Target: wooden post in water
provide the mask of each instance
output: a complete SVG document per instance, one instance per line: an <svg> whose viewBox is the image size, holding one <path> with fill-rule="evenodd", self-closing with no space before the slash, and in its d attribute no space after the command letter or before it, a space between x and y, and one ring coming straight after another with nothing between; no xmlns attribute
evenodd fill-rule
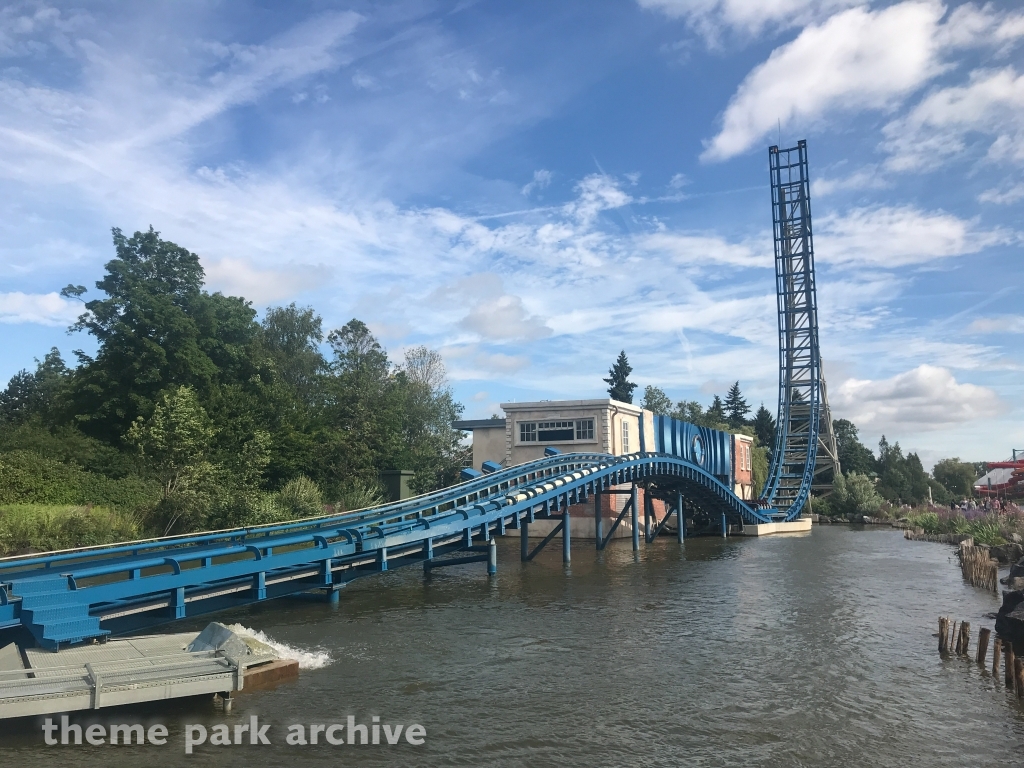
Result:
<svg viewBox="0 0 1024 768"><path fill-rule="evenodd" d="M998 677L1002 647L1000 638L996 635L993 639L993 649L992 674L994 678Z"/></svg>
<svg viewBox="0 0 1024 768"><path fill-rule="evenodd" d="M954 619L952 632L950 637L950 641L952 650L956 655L960 655L960 647L959 624Z"/></svg>
<svg viewBox="0 0 1024 768"><path fill-rule="evenodd" d="M960 629L960 640L958 644L960 656L969 656L970 628L970 622L962 621Z"/></svg>
<svg viewBox="0 0 1024 768"><path fill-rule="evenodd" d="M938 649L940 654L944 655L948 653L948 618L940 616L938 619L939 633Z"/></svg>
<svg viewBox="0 0 1024 768"><path fill-rule="evenodd" d="M991 631L988 627L980 628L979 632L977 652L976 661L978 665L984 667L985 663Z"/></svg>
<svg viewBox="0 0 1024 768"><path fill-rule="evenodd" d="M1008 639L1003 639L1003 649L1005 658L1004 671L1004 684L1009 688L1014 686L1015 665L1014 652L1012 644Z"/></svg>
<svg viewBox="0 0 1024 768"><path fill-rule="evenodd" d="M1020 658L1015 658L1015 668L1014 672L1016 695L1018 699L1024 699L1024 661Z"/></svg>

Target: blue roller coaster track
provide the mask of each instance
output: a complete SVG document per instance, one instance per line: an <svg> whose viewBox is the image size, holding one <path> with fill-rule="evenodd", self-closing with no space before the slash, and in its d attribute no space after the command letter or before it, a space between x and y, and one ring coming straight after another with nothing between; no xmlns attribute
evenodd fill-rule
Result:
<svg viewBox="0 0 1024 768"><path fill-rule="evenodd" d="M142 630L157 624L300 593L318 592L335 601L341 587L356 578L418 563L426 570L470 562L486 562L489 573L497 568L494 536L520 531L522 561L529 561L558 534L568 562L571 548L570 506L593 501L596 549L603 549L628 514L633 550L639 550L641 530L649 542L671 524L680 542L686 534L686 518L700 519L726 532L729 526L790 520L798 516L811 486L817 442L819 366L805 143L789 150L770 149L779 300L780 350L780 408L771 477L760 500L751 504L735 495L730 486L730 445L728 434L665 417L655 417L653 451L641 442L640 453L622 456L584 453L561 454L551 447L544 458L480 475L458 485L411 499L365 510L274 525L227 530L0 559L0 646L9 637L48 648ZM602 500L612 493L629 497L605 533ZM528 543L530 525L540 519L557 523L536 548ZM659 521L651 498L666 500L666 513ZM643 487L644 524L640 523L639 487Z"/></svg>

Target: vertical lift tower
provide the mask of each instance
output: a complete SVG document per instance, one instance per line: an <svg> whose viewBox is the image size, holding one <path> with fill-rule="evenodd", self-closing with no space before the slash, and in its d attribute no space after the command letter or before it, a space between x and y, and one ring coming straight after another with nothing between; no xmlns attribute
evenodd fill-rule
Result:
<svg viewBox="0 0 1024 768"><path fill-rule="evenodd" d="M778 311L780 384L776 437L767 483L761 495L760 506L778 508L781 517L791 519L800 513L807 501L816 477L830 471L839 472L840 468L827 397L819 348L813 245L806 141L800 140L795 148L781 149L776 145L769 148ZM821 484L823 490L831 484Z"/></svg>

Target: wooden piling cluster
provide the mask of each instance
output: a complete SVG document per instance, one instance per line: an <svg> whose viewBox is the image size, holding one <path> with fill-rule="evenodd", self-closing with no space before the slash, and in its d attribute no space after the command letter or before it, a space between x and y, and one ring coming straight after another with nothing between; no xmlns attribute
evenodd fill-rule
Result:
<svg viewBox="0 0 1024 768"><path fill-rule="evenodd" d="M1024 658L1016 657L1011 641L997 636L988 628L980 628L974 658L977 664L984 669L986 662L990 641L992 646L991 676L998 681L1001 663L1003 668L1003 681L1007 689L1013 691L1018 699L1024 700ZM954 655L970 659L970 641L971 627L970 622L964 621L958 623L949 617L938 617L938 649L942 656Z"/></svg>
<svg viewBox="0 0 1024 768"><path fill-rule="evenodd" d="M998 579L998 562L990 557L988 548L975 546L972 538L959 543L958 552L963 578L973 585L996 592L999 588Z"/></svg>

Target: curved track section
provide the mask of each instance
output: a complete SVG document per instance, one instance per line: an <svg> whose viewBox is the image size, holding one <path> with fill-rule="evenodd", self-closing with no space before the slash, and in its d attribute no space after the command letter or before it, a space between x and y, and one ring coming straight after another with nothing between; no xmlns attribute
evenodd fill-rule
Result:
<svg viewBox="0 0 1024 768"><path fill-rule="evenodd" d="M0 560L0 630L25 627L43 648L136 630L168 621L317 589L331 592L356 578L410 564L444 563L443 555L460 551L479 551L479 543L538 519L547 519L612 487L632 483L681 492L706 513L723 514L735 522L757 523L771 520L767 512L751 508L705 469L677 456L647 453L618 457L601 454L568 454L553 456L516 466L431 494L377 508L278 525L238 529Z"/></svg>

